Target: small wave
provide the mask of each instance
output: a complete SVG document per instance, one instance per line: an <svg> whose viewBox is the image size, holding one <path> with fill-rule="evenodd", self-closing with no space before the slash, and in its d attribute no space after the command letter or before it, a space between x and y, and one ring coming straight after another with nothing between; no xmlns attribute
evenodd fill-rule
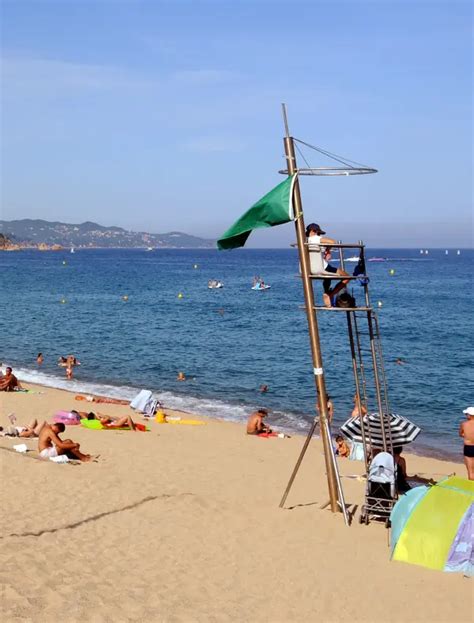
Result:
<svg viewBox="0 0 474 623"><path fill-rule="evenodd" d="M203 398L187 395L180 395L150 387L155 397L167 408L211 418L242 423L245 422L251 410L250 406L232 404L219 399ZM117 386L108 384L67 379L41 371L18 367L15 367L15 373L21 381L76 393L111 397L124 400L132 400L143 387ZM296 433L307 429L308 423L301 415L271 410L272 422L277 425L283 430Z"/></svg>

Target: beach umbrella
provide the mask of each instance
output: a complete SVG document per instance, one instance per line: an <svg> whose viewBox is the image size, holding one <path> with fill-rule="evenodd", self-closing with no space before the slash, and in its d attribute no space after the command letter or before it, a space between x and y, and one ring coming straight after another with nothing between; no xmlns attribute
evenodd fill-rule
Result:
<svg viewBox="0 0 474 623"><path fill-rule="evenodd" d="M391 442L394 447L405 445L414 441L420 432L420 428L405 418L396 414L384 414L384 425L386 440ZM383 448L383 438L381 420L379 413L373 413L364 416L363 421L364 430L366 441L370 441L371 445L376 448ZM355 418L351 418L344 423L340 429L343 434L350 439L355 442L363 443L360 416Z"/></svg>
<svg viewBox="0 0 474 623"><path fill-rule="evenodd" d="M399 498L391 513L391 559L434 569L462 573L469 576L474 574L474 482L457 476L451 476L432 486L415 487Z"/></svg>

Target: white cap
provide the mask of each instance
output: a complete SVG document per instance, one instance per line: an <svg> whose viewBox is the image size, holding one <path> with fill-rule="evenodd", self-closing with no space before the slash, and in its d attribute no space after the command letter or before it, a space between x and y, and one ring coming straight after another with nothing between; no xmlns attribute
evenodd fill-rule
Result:
<svg viewBox="0 0 474 623"><path fill-rule="evenodd" d="M474 407L469 407L464 410L463 409L463 413L470 416L474 416Z"/></svg>

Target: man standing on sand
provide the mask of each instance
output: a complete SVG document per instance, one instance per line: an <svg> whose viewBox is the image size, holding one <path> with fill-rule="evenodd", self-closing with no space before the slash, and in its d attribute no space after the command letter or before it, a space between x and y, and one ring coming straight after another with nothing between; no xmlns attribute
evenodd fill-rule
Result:
<svg viewBox="0 0 474 623"><path fill-rule="evenodd" d="M261 408L256 411L249 416L247 424L247 434L252 435L258 435L262 433L271 433L272 431L268 426L264 424L263 420L268 414L268 410Z"/></svg>
<svg viewBox="0 0 474 623"><path fill-rule="evenodd" d="M469 480L474 480L474 407L468 407L463 412L466 416L468 420L460 424L459 434L464 440L464 446L463 450L464 458L464 462L466 466Z"/></svg>
<svg viewBox="0 0 474 623"><path fill-rule="evenodd" d="M59 437L59 433L65 432L65 425L62 423L56 423L51 425L47 424L43 427L39 435L38 442L38 449L41 457L44 458L56 457L60 455L65 455L69 458L86 462L92 460L91 455L80 453L80 445L69 439L63 440Z"/></svg>

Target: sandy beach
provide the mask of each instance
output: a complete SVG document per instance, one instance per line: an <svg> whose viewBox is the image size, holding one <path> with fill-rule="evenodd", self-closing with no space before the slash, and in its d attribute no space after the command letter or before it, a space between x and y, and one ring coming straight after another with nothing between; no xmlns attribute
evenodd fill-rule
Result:
<svg viewBox="0 0 474 623"><path fill-rule="evenodd" d="M473 619L473 582L462 577L389 561L386 527L375 522L366 527L358 524L358 510L351 528L345 528L342 517L321 508L327 498L323 456L319 438L313 441L284 510L277 506L302 444L302 437L262 439L245 435L243 425L206 419L203 427L150 423L151 432L93 431L77 426L67 427L66 436L80 442L82 451L100 455L98 462L76 465L58 465L38 459L35 451L22 456L11 449L18 440L1 437L1 604L4 621L124 622L129 621L192 622L420 621L467 622ZM50 420L56 410L82 407L68 391L30 386L35 393L1 394L0 425L8 425L7 414L14 411L20 424L34 418ZM406 454L409 473L438 479L453 472L465 476L464 465ZM339 461L347 503L360 508L365 484L353 476L363 474L363 463ZM126 406L99 405L98 411L115 415L132 413ZM37 440L26 440L28 447L36 451Z"/></svg>

